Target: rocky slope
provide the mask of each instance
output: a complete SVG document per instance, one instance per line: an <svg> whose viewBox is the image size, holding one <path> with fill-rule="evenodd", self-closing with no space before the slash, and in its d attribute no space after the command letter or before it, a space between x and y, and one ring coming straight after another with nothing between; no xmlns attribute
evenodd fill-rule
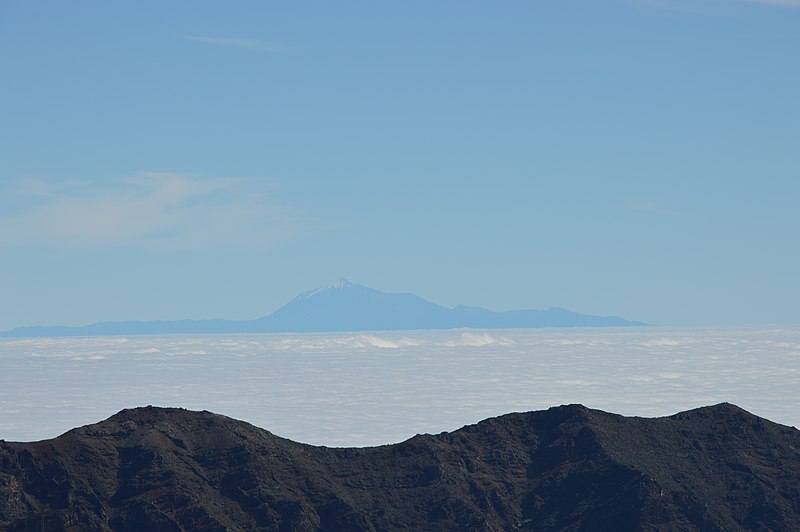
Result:
<svg viewBox="0 0 800 532"><path fill-rule="evenodd" d="M18 530L666 530L800 530L800 431L756 417L728 403L656 419L628 418L572 405L536 412L510 414L440 435L420 435L400 444L369 448L324 448L295 443L248 424L211 413L149 407L126 410L100 423L76 429L54 439L31 443L0 443L0 530Z"/></svg>

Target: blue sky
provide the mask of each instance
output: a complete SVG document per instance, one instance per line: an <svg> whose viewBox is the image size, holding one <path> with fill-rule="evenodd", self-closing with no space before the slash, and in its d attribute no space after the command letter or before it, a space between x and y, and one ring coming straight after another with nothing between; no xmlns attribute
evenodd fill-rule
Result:
<svg viewBox="0 0 800 532"><path fill-rule="evenodd" d="M299 293L341 277L386 291L410 291L443 305L472 304L499 310L561 306L583 313L610 314L661 324L800 324L800 208L800 1L711 0L299 2L60 2L0 0L0 330L33 324L82 324L109 319L252 318L266 315Z"/></svg>

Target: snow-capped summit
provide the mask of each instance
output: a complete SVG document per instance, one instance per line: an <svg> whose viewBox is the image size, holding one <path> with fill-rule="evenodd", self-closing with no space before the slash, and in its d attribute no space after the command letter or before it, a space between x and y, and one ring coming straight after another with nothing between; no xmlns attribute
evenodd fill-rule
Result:
<svg viewBox="0 0 800 532"><path fill-rule="evenodd" d="M341 278L328 285L302 294L263 320L272 330L299 332L431 328L449 328L454 326L449 309L432 303L412 294L394 293L385 293Z"/></svg>
<svg viewBox="0 0 800 532"><path fill-rule="evenodd" d="M353 286L355 284L344 278L339 278L324 288L328 289L339 289L348 288Z"/></svg>
<svg viewBox="0 0 800 532"><path fill-rule="evenodd" d="M339 278L327 285L302 293L295 298L295 301L311 298L320 294L336 290L344 290L362 286L351 282L344 278Z"/></svg>

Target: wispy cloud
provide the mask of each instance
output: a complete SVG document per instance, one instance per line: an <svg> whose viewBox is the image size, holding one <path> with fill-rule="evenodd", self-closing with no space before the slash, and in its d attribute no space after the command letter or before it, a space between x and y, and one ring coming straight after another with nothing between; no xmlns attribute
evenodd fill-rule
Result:
<svg viewBox="0 0 800 532"><path fill-rule="evenodd" d="M800 0L750 0L751 2L778 6L793 7L800 7Z"/></svg>
<svg viewBox="0 0 800 532"><path fill-rule="evenodd" d="M305 221L298 211L275 203L268 196L269 187L256 180L202 177L189 174L145 172L132 178L109 183L69 187L41 184L19 188L18 195L35 196L35 201L22 202L11 215L0 216L0 247L28 246L87 247L104 247L117 246L177 249L219 247L235 247L258 248L268 247L299 232Z"/></svg>
<svg viewBox="0 0 800 532"><path fill-rule="evenodd" d="M277 47L269 43L255 39L230 38L220 37L192 36L182 35L180 37L186 40L220 46L233 47L265 52L272 52L277 51Z"/></svg>
<svg viewBox="0 0 800 532"><path fill-rule="evenodd" d="M800 7L800 0L703 0L699 1L695 0L634 0L640 4L648 5L653 7L681 11L696 13L704 13L708 14L717 12L721 10L726 11L727 9L736 5L753 4L759 4L767 6L784 7Z"/></svg>
<svg viewBox="0 0 800 532"><path fill-rule="evenodd" d="M19 195L37 197L52 197L65 190L72 189L87 185L89 183L76 181L60 182L54 182L32 177L25 177L11 184L15 188L14 192Z"/></svg>

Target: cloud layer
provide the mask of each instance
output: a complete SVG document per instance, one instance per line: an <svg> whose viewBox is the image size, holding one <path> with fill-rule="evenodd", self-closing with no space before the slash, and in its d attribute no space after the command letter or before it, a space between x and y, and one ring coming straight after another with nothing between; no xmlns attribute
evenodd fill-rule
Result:
<svg viewBox="0 0 800 532"><path fill-rule="evenodd" d="M800 328L721 328L711 329L650 327L622 330L572 329L377 332L366 334L286 334L0 339L0 431L0 438L28 440L51 437L70 428L103 419L121 409L150 404L205 409L243 419L294 440L326 445L374 445L401 441L418 433L448 431L493 415L577 402L626 415L663 415L727 400L775 421L800 426L800 387Z"/></svg>
<svg viewBox="0 0 800 532"><path fill-rule="evenodd" d="M227 246L267 247L289 236L298 229L299 215L292 210L275 204L268 199L264 185L257 181L226 178L207 178L186 174L146 172L129 179L109 183L60 185L28 180L18 190L15 199L19 202L25 199L23 208L0 218L0 247L24 246L93 247L133 245L154 248L197 248Z"/></svg>

